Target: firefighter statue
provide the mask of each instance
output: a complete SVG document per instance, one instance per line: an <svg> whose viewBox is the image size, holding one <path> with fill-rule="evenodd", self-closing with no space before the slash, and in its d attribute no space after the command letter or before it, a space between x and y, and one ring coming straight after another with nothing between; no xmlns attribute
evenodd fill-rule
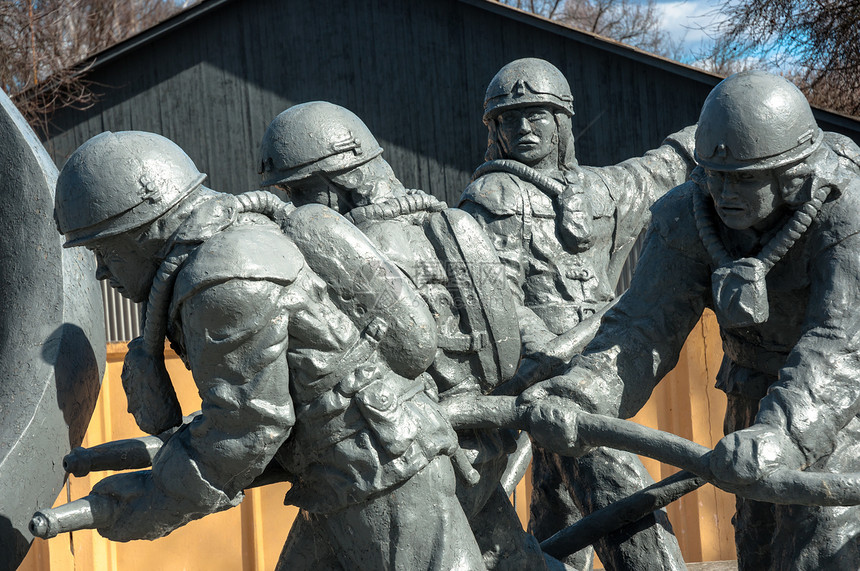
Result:
<svg viewBox="0 0 860 571"><path fill-rule="evenodd" d="M770 479L779 469L806 470L805 476L827 477L860 469L860 382L860 312L860 150L849 138L820 130L802 93L786 79L758 70L732 75L714 88L703 105L695 138L696 169L691 180L663 197L656 205L645 248L629 290L605 316L597 336L566 373L526 391L521 400L554 408L553 395L591 412L629 418L645 403L655 385L674 367L686 337L707 307L716 313L725 354L716 383L728 396L724 436L709 458L713 475L742 489ZM734 525L740 570L856 569L860 568L860 508L776 504L738 497ZM565 427L559 424L533 437L557 441Z"/></svg>
<svg viewBox="0 0 860 571"><path fill-rule="evenodd" d="M170 435L152 460L152 469L110 476L97 484L88 499L91 523L106 538L121 541L157 538L192 520L239 504L246 488L267 470L278 469L292 484L285 501L302 508L304 516L289 536L278 569L482 569L480 552L455 493L455 476L475 480L450 424L440 411L431 378L424 373L437 354L437 328L430 311L408 279L351 224L325 206L311 205L293 209L270 193L259 191L238 196L216 192L203 186L204 177L181 149L161 136L140 132L107 132L90 139L71 156L58 178L56 216L67 247L84 246L97 254L98 276L131 300L147 303L142 337L131 344L122 376L131 411L144 431ZM184 422L164 362L163 347L167 338L190 369L203 402L201 413Z"/></svg>
<svg viewBox="0 0 860 571"><path fill-rule="evenodd" d="M309 203L322 203L350 219L407 277L429 307L435 319L437 346L433 362L427 371L442 402L464 395L487 393L513 375L519 360L520 342L513 297L504 284L502 268L490 242L473 218L420 190L406 189L381 155L381 147L366 125L352 112L334 104L316 101L293 106L277 116L267 129L261 147L263 184L285 191L297 207ZM458 430L459 443L480 475L480 484L471 487L461 481L457 491L489 569L541 569L545 562L534 537L526 533L499 482L515 444L513 435L505 429ZM549 564L560 568L560 562L551 560Z"/></svg>
<svg viewBox="0 0 860 571"><path fill-rule="evenodd" d="M499 71L487 87L483 119L489 131L486 163L479 167L462 197L461 208L471 213L487 231L505 268L509 286L519 300L524 367L550 353L553 344L581 328L590 331L598 316L614 298L616 285L628 253L650 217L648 208L661 195L686 179L693 167L691 128L670 136L659 148L614 166L599 168L578 166L575 156L571 119L574 113L571 89L563 74L547 61L530 58L510 62ZM581 517L652 483L640 461L629 453L599 448L580 458L563 458L536 446L532 470L533 489L530 528L541 541ZM637 527L609 535L595 545L602 561L615 569L683 569L680 551L664 512L656 512ZM570 563L584 569L591 555L581 554L578 560L571 558Z"/></svg>

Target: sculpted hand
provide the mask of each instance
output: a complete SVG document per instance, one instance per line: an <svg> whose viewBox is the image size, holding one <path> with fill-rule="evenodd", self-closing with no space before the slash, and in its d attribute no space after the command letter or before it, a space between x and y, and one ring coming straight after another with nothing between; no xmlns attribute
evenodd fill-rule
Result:
<svg viewBox="0 0 860 571"><path fill-rule="evenodd" d="M588 447L579 442L577 422L577 416L582 410L570 400L554 396L548 396L530 404L527 409L526 416L529 434L537 444L546 449L565 456L580 456L588 452Z"/></svg>
<svg viewBox="0 0 860 571"><path fill-rule="evenodd" d="M98 528L99 535L114 541L126 541L138 539L154 539L162 536L172 529L159 524L159 513L165 510L164 506L159 506L153 493L154 486L150 470L108 476L93 487L92 494L111 500L113 508L110 523Z"/></svg>
<svg viewBox="0 0 860 571"><path fill-rule="evenodd" d="M804 456L787 433L780 429L766 425L754 425L749 428L732 433L724 437L716 446L710 460L710 466L713 473L717 478L731 484L750 485L766 478L770 474L779 468L799 469L803 466Z"/></svg>
<svg viewBox="0 0 860 571"><path fill-rule="evenodd" d="M518 400L518 404L527 404L541 401L547 397L551 396L569 400L578 403L582 394L581 388L589 386L590 376L574 368L563 375L557 376L535 384L521 393Z"/></svg>

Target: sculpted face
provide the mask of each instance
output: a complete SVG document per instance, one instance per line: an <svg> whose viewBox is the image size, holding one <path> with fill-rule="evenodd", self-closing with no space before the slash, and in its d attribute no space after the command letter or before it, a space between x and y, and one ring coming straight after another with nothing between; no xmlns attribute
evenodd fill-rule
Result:
<svg viewBox="0 0 860 571"><path fill-rule="evenodd" d="M323 204L340 213L345 213L353 208L347 192L338 187L321 174L316 174L303 180L278 184L279 188L287 193L293 203L297 207L309 204Z"/></svg>
<svg viewBox="0 0 860 571"><path fill-rule="evenodd" d="M557 132L557 126L553 112L547 108L539 106L508 109L500 113L496 119L501 146L508 158L518 161L535 168L548 168L557 166L558 139Z"/></svg>
<svg viewBox="0 0 860 571"><path fill-rule="evenodd" d="M117 290L123 296L135 302L142 302L147 300L153 279L158 268L153 256L143 250L133 237L126 234L122 234L93 242L88 248L95 253L97 262L96 278L100 280L107 280L110 286Z"/></svg>
<svg viewBox="0 0 860 571"><path fill-rule="evenodd" d="M707 170L709 181L708 187L713 198L716 210L725 225L736 230L752 229L765 230L770 226L772 218L776 217L785 204L779 189L779 183L771 170L759 171L726 172Z"/></svg>

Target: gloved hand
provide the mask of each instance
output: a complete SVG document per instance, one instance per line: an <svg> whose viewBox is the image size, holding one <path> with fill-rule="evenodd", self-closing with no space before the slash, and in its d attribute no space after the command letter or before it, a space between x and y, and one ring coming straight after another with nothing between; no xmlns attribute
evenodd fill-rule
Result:
<svg viewBox="0 0 860 571"><path fill-rule="evenodd" d="M535 384L522 392L518 399L518 404L523 405L541 401L550 396L559 397L582 405L582 395L587 394L585 390L592 382L592 378L589 372L574 367L563 374Z"/></svg>
<svg viewBox="0 0 860 571"><path fill-rule="evenodd" d="M528 426L527 430L534 441L541 447L564 456L578 457L588 452L590 448L579 441L577 415L583 411L573 401L553 396L549 396L541 400L532 403L527 407L526 417Z"/></svg>
<svg viewBox="0 0 860 571"><path fill-rule="evenodd" d="M153 484L150 470L136 472L112 475L98 482L92 489L92 494L109 499L112 506L111 523L98 528L99 534L108 539L121 542L139 539L153 539L163 536L176 526L166 527L158 523L161 519L154 501Z"/></svg>
<svg viewBox="0 0 860 571"><path fill-rule="evenodd" d="M729 484L750 485L767 478L769 474L780 468L797 469L804 467L805 458L801 451L786 432L770 425L757 424L747 428L727 435L717 444L710 458L710 467L715 477Z"/></svg>
<svg viewBox="0 0 860 571"><path fill-rule="evenodd" d="M197 500L170 495L157 484L151 470L135 472L112 475L99 482L93 487L91 495L97 495L110 501L113 505L110 522L97 528L102 537L115 541L126 541L140 539L156 539L166 535L175 529L195 519L239 504L244 496L240 492L232 500L204 482L192 490ZM180 485L191 486L192 478Z"/></svg>

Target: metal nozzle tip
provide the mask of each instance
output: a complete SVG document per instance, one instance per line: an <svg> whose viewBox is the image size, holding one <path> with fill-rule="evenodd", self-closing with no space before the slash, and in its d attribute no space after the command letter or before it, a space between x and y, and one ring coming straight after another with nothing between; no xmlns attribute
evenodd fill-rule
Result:
<svg viewBox="0 0 860 571"><path fill-rule="evenodd" d="M37 512L32 518L28 526L31 534L36 537L47 539L56 535L55 532L52 536L48 519L41 513Z"/></svg>

